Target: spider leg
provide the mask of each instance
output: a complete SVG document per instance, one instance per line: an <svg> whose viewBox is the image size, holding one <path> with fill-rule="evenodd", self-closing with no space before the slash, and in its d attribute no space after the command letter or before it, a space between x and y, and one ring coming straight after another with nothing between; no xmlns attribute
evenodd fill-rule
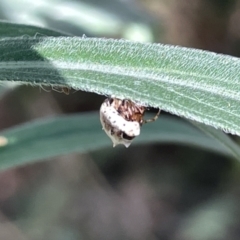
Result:
<svg viewBox="0 0 240 240"><path fill-rule="evenodd" d="M143 124L156 121L158 118L160 114L161 110L160 108L157 113L153 118L149 119L143 121Z"/></svg>

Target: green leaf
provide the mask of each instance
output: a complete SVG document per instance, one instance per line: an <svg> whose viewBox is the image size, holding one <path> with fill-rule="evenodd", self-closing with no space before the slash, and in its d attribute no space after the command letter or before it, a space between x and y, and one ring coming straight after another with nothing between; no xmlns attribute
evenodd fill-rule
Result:
<svg viewBox="0 0 240 240"><path fill-rule="evenodd" d="M105 148L112 149L112 142L101 129L98 113L92 113L88 114L73 115L35 121L0 132L0 144L4 137L6 141L0 149L0 169L19 166L28 163L32 163L38 160L43 160L52 157L75 152L86 152ZM203 148L230 156L231 152L216 141L184 121L162 116L159 120L151 124L144 125L142 128L142 133L133 143L131 147L138 147L138 144L157 143L176 143L186 145L190 145ZM125 149L123 146L117 146Z"/></svg>
<svg viewBox="0 0 240 240"><path fill-rule="evenodd" d="M42 38L5 38L0 41L0 80L16 81L35 85L39 84L46 85L68 86L74 88L107 95L112 95L122 98L130 99L141 104L162 109L180 116L222 129L230 133L240 135L240 83L239 79L240 59L204 51L160 44L146 44L121 40L68 37L44 37Z"/></svg>
<svg viewBox="0 0 240 240"><path fill-rule="evenodd" d="M197 123L192 121L190 122L202 131L207 135L211 137L217 141L225 147L225 148L230 150L233 155L236 159L240 160L240 146L236 143L226 134L221 131L217 130L212 127L207 126L200 123Z"/></svg>

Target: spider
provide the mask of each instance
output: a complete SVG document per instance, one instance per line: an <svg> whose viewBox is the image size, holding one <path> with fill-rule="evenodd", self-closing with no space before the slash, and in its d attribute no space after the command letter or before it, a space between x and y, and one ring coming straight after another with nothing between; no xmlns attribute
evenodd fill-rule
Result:
<svg viewBox="0 0 240 240"><path fill-rule="evenodd" d="M161 109L159 109L158 113L153 118L146 120L144 118L144 114L146 110L146 107L139 105L135 103L130 100L124 99L123 100L116 98L107 98L102 104L100 110L100 119L102 126L102 128L110 138L113 143L113 147L119 144L123 144L125 147L129 147L132 142L134 138L140 134L140 129L143 124L155 121L159 117Z"/></svg>

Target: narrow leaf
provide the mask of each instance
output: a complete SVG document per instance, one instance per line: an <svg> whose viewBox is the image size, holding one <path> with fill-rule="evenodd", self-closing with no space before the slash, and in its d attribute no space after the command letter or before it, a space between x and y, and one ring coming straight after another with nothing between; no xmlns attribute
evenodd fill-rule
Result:
<svg viewBox="0 0 240 240"><path fill-rule="evenodd" d="M122 98L126 98L150 106L163 109L167 111L223 130L230 133L240 135L240 83L239 79L240 59L229 56L198 50L159 44L147 44L120 40L68 37L44 37L42 38L5 38L0 41L0 80L4 81L9 80L31 84L60 85L107 95L112 95Z"/></svg>
<svg viewBox="0 0 240 240"><path fill-rule="evenodd" d="M49 119L40 120L21 125L1 132L0 135L0 142L4 143L0 149L0 169L19 166L28 163L33 163L39 160L43 160L52 157L75 152L86 152L105 148L112 149L112 143L101 128L99 120L99 115L96 113L66 116ZM139 137L135 139L131 147L138 147L138 143L143 144L156 142L157 143L176 143L184 145L190 145L211 150L226 155L231 155L231 152L216 141L185 122L171 118L162 116L159 120L151 124L145 125L142 129L142 133ZM127 151L123 146L117 146L122 148Z"/></svg>
<svg viewBox="0 0 240 240"><path fill-rule="evenodd" d="M221 131L205 125L191 121L192 124L194 125L202 131L207 135L211 137L217 141L225 147L225 148L230 150L235 158L240 160L240 146L236 143L226 134Z"/></svg>

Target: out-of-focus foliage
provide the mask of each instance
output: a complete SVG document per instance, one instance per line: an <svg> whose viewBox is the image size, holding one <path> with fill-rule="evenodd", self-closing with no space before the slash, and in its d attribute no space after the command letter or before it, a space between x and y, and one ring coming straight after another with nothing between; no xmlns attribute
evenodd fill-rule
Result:
<svg viewBox="0 0 240 240"><path fill-rule="evenodd" d="M57 37L58 36L66 36L69 34L62 32L60 32L56 30L50 30L46 28L34 26L32 26L24 24L16 24L9 22L5 21L1 21L0 24L0 36L1 38L18 37L25 38L32 37L49 36L53 36Z"/></svg>
<svg viewBox="0 0 240 240"><path fill-rule="evenodd" d="M118 36L128 34L129 29L131 30L135 25L140 26L137 36L143 40L148 41L152 39L151 31L148 30L149 26L154 23L154 19L147 11L140 7L136 8L136 5L132 2L123 2L118 0L110 1L70 1L56 0L52 1L44 0L33 1L27 0L1 0L0 5L0 18L5 18L13 21L17 23L33 24L45 27L49 27L73 34L78 36L87 35L88 37L93 35L96 36ZM141 29L145 29L145 36L141 33Z"/></svg>
<svg viewBox="0 0 240 240"><path fill-rule="evenodd" d="M20 166L27 163L32 163L38 160L43 160L48 158L76 152L81 152L85 153L90 151L108 148L110 144L109 138L103 138L104 134L99 125L99 116L95 112L90 114L72 115L42 121L38 121L30 123L7 130L1 133L7 142L0 147L0 169L7 169L5 168ZM225 146L214 140L186 123L162 116L160 121L158 121L154 124L146 126L143 131L143 135L136 139L135 144L164 143L174 143L183 145L194 146L225 155L230 156L234 153L238 160L240 153L232 151L233 142L230 141L229 145Z"/></svg>

